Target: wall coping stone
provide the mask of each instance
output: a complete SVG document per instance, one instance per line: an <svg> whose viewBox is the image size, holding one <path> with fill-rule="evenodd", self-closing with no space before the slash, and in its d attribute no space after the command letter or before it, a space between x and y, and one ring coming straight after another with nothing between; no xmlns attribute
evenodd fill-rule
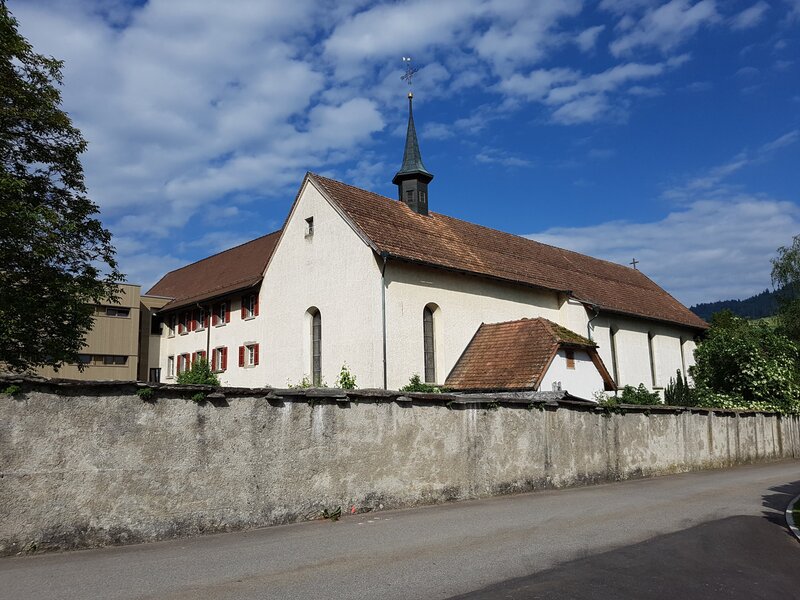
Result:
<svg viewBox="0 0 800 600"><path fill-rule="evenodd" d="M689 407L658 404L652 405L617 404L611 407L601 406L594 402L572 396L566 391L537 391L463 393L453 392L430 393L422 392L405 392L372 388L349 390L334 388L260 388L222 387L203 385L172 384L111 380L77 380L14 374L0 374L0 385L14 384L24 386L22 392L56 388L74 391L100 389L106 394L110 388L118 388L121 395L127 394L132 386L141 389L147 388L174 396L194 395L199 392L207 392L206 398L210 400L224 400L247 397L261 397L269 401L312 402L328 400L341 405L362 401L431 404L441 404L449 407L470 408L505 406L529 407L537 405L603 412L680 413L684 412L740 416L767 415L782 415L774 411L766 411L709 407Z"/></svg>

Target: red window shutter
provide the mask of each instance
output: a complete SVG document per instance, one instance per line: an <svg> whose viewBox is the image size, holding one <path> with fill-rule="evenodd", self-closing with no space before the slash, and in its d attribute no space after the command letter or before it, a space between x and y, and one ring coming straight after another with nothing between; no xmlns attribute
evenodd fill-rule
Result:
<svg viewBox="0 0 800 600"><path fill-rule="evenodd" d="M244 367L245 348L244 346L240 346L239 349L239 367Z"/></svg>
<svg viewBox="0 0 800 600"><path fill-rule="evenodd" d="M226 346L221 349L222 353L222 369L223 371L227 369L227 364L228 350Z"/></svg>
<svg viewBox="0 0 800 600"><path fill-rule="evenodd" d="M209 324L209 317L208 310L206 309L203 314L203 326L204 328L208 328Z"/></svg>
<svg viewBox="0 0 800 600"><path fill-rule="evenodd" d="M216 326L218 323L218 314L219 306L218 304L214 304L213 306L212 304L212 324Z"/></svg>
<svg viewBox="0 0 800 600"><path fill-rule="evenodd" d="M259 295L257 292L254 297L254 316L258 316L259 312Z"/></svg>
<svg viewBox="0 0 800 600"><path fill-rule="evenodd" d="M197 353L195 352L193 352L191 356L191 364L193 365L196 363L197 359Z"/></svg>
<svg viewBox="0 0 800 600"><path fill-rule="evenodd" d="M179 334L183 333L183 313L178 314L178 332Z"/></svg>
<svg viewBox="0 0 800 600"><path fill-rule="evenodd" d="M254 347L254 365L258 365L259 363L259 344L255 344Z"/></svg>
<svg viewBox="0 0 800 600"><path fill-rule="evenodd" d="M216 369L217 361L217 349L213 349L212 352L211 369L212 371Z"/></svg>
<svg viewBox="0 0 800 600"><path fill-rule="evenodd" d="M247 315L246 314L246 306L247 296L242 296L241 299L241 308L240 312L241 316L241 319L245 319Z"/></svg>
<svg viewBox="0 0 800 600"><path fill-rule="evenodd" d="M196 326L195 311L193 310L189 312L189 329L190 331L194 331L196 330Z"/></svg>
<svg viewBox="0 0 800 600"><path fill-rule="evenodd" d="M230 310L231 306L230 305L230 301L228 301L225 305L226 309L225 318L225 323L231 322L230 321Z"/></svg>

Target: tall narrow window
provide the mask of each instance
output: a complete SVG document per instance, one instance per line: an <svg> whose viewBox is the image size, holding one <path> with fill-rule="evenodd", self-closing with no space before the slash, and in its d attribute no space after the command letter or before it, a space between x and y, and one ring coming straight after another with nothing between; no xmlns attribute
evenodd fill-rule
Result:
<svg viewBox="0 0 800 600"><path fill-rule="evenodd" d="M655 334L651 332L648 332L648 351L649 355L652 386L654 388L658 386L654 344Z"/></svg>
<svg viewBox="0 0 800 600"><path fill-rule="evenodd" d="M312 366L312 381L314 386L321 386L322 382L321 357L321 336L322 338L321 313L316 309L312 309L311 347Z"/></svg>
<svg viewBox="0 0 800 600"><path fill-rule="evenodd" d="M681 370L684 381L685 381L687 376L687 372L685 356L685 345L686 341L684 338L680 338L680 348L681 366Z"/></svg>
<svg viewBox="0 0 800 600"><path fill-rule="evenodd" d="M432 383L436 383L435 360L434 320L432 307L426 306L423 312L423 326L424 358L425 382Z"/></svg>
<svg viewBox="0 0 800 600"><path fill-rule="evenodd" d="M618 358L617 351L616 337L618 330L614 328L610 328L610 345L612 364L612 368L614 381L616 386L619 387L620 384Z"/></svg>

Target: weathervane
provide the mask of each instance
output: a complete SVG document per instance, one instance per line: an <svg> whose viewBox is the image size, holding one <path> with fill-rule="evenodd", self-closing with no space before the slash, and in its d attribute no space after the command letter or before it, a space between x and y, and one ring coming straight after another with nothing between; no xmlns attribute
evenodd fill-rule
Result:
<svg viewBox="0 0 800 600"><path fill-rule="evenodd" d="M412 81L414 74L418 72L419 69L411 65L412 58L403 56L402 59L406 66L405 74L400 78L407 82L410 87L412 85Z"/></svg>

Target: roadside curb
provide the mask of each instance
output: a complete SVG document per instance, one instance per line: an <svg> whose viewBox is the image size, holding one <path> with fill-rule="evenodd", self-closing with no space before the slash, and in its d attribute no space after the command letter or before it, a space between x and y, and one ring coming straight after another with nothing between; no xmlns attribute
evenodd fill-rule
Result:
<svg viewBox="0 0 800 600"><path fill-rule="evenodd" d="M798 540L800 540L800 523L796 523L793 516L793 512L795 507L800 501L800 495L798 495L790 502L786 510L785 515L786 521L789 528Z"/></svg>

